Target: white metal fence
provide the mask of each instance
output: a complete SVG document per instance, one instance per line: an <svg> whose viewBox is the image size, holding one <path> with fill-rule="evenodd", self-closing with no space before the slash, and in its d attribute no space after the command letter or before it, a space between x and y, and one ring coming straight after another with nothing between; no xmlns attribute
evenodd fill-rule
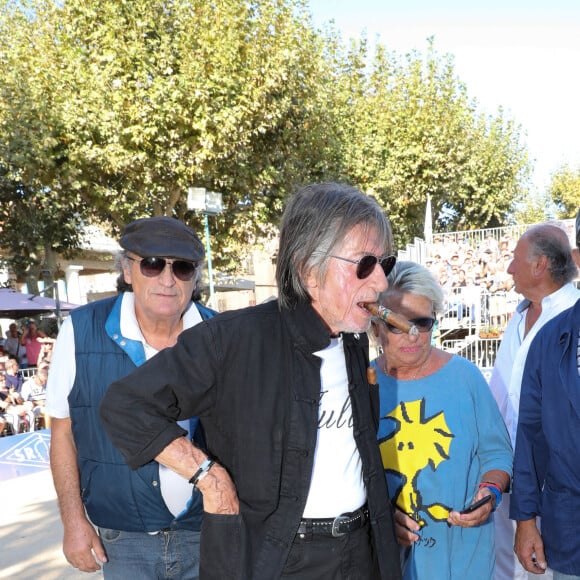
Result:
<svg viewBox="0 0 580 580"><path fill-rule="evenodd" d="M494 328L501 331L506 325L522 297L513 290L490 292L477 286L468 286L460 288L453 288L447 292L444 305L444 311L440 319L440 326L443 330L460 327L469 329L474 332L484 328Z"/></svg>
<svg viewBox="0 0 580 580"><path fill-rule="evenodd" d="M466 358L481 368L488 368L493 367L499 346L501 342L501 338L480 338L479 335L470 335L462 340L444 340L441 345L444 350L451 353L457 354Z"/></svg>

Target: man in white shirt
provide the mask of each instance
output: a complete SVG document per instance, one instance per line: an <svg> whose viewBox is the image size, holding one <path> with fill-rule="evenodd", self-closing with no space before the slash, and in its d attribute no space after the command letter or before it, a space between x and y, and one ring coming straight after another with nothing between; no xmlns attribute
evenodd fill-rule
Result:
<svg viewBox="0 0 580 580"><path fill-rule="evenodd" d="M42 418L43 422L43 426L46 430L50 428L50 418L46 411L45 405L46 401L46 385L48 377L48 369L47 365L42 365L33 376L23 383L21 391L21 396L25 404L29 410L29 419L30 431L34 431L36 426L36 420Z"/></svg>
<svg viewBox="0 0 580 580"><path fill-rule="evenodd" d="M508 268L508 272L513 277L516 291L524 297L507 325L497 356L490 383L490 387L505 421L514 449L517 428L522 375L529 347L540 328L550 319L573 305L580 297L580 292L572 283L578 272L572 256L572 250L567 236L563 229L553 224L539 224L526 231L521 237L516 246L513 259ZM509 519L509 494L506 494L495 515L496 539L496 580L528 579L529 575L520 564L513 551L515 532L515 523ZM551 572L547 571L543 578L551 578Z"/></svg>
<svg viewBox="0 0 580 580"><path fill-rule="evenodd" d="M215 314L197 302L204 251L203 244L191 228L169 216L138 219L127 225L120 240L118 296L91 303L73 310L61 328L53 353L47 395L47 410L51 416L51 467L64 528L63 551L71 566L91 573L103 566L104 579L116 580L128 578L158 579L158 570L164 570L164 578L198 579L200 530L202 514L201 495L184 479L153 461L134 471L129 468L104 433L98 415L100 401L112 381L127 374L162 350L175 344L180 333ZM183 426L189 437L194 434L196 420L185 420Z"/></svg>

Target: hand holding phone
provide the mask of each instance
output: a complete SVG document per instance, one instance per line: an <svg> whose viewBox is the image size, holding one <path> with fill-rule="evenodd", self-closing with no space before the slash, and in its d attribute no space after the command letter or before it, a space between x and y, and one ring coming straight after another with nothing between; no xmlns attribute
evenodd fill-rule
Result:
<svg viewBox="0 0 580 580"><path fill-rule="evenodd" d="M488 495L470 505L466 507L462 510L461 509L460 514L466 514L471 513L477 509L491 500L493 496L492 495Z"/></svg>

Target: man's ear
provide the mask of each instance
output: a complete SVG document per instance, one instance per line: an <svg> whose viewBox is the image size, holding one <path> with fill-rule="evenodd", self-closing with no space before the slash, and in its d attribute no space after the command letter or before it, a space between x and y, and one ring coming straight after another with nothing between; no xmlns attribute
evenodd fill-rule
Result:
<svg viewBox="0 0 580 580"><path fill-rule="evenodd" d="M580 268L580 252L579 248L573 248L572 253L572 255L577 267Z"/></svg>
<svg viewBox="0 0 580 580"><path fill-rule="evenodd" d="M125 261L123 261L122 266L122 270L124 282L129 285L133 284L132 283L131 276L131 272L129 267Z"/></svg>
<svg viewBox="0 0 580 580"><path fill-rule="evenodd" d="M548 259L546 255L542 255L535 259L536 263L533 268L533 275L536 277L542 277L548 268Z"/></svg>
<svg viewBox="0 0 580 580"><path fill-rule="evenodd" d="M318 283L318 268L310 268L307 273L303 273L303 280L306 287L310 289L313 288L317 288L319 284Z"/></svg>

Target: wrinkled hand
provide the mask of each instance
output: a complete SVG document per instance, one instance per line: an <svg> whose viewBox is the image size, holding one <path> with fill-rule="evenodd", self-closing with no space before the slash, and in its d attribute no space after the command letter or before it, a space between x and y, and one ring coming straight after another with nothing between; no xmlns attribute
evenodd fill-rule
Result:
<svg viewBox="0 0 580 580"><path fill-rule="evenodd" d="M493 496L491 501L489 501L472 512L471 513L463 514L455 510L451 511L447 520L448 524L467 528L479 526L489 518L495 503L495 496ZM487 488L482 488L474 498L473 503L488 495L493 495Z"/></svg>
<svg viewBox="0 0 580 580"><path fill-rule="evenodd" d="M68 562L74 567L84 572L94 572L100 570L101 568L98 562L103 563L107 562L106 555L98 534L92 525L86 518L82 520L65 526L63 542L63 552Z"/></svg>
<svg viewBox="0 0 580 580"><path fill-rule="evenodd" d="M514 551L523 567L529 572L536 574L544 574L546 570L547 565L542 538L534 519L523 521L518 521L516 531Z"/></svg>
<svg viewBox="0 0 580 580"><path fill-rule="evenodd" d="M420 525L404 512L397 508L395 511L395 529L398 543L402 546L410 546L419 539L419 536L412 532L420 530Z"/></svg>
<svg viewBox="0 0 580 580"><path fill-rule="evenodd" d="M239 502L236 489L228 473L221 465L214 463L205 477L198 483L197 487L203 496L204 510L206 513L235 515L239 513Z"/></svg>

